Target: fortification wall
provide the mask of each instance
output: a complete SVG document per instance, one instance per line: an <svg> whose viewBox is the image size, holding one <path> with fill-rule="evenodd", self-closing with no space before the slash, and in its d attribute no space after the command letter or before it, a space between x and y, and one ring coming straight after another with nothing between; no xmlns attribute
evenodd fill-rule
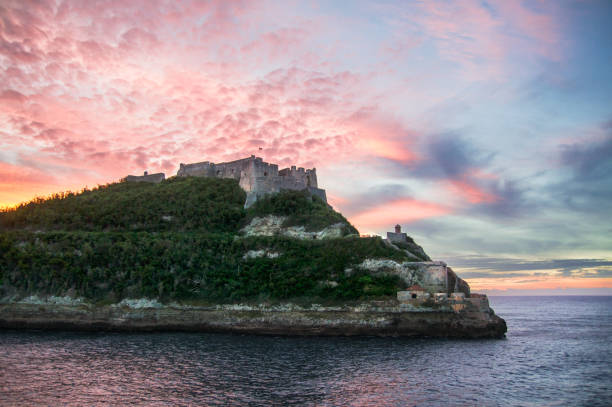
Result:
<svg viewBox="0 0 612 407"><path fill-rule="evenodd" d="M163 173L147 174L145 171L145 174L141 176L129 175L124 179L128 182L141 182L158 183L162 182L165 178L165 174Z"/></svg>
<svg viewBox="0 0 612 407"><path fill-rule="evenodd" d="M274 193L279 191L280 179L279 174L278 165L265 162L259 157L252 156L251 159L251 164L250 166L241 177L241 186L245 191L254 193L259 195L269 193Z"/></svg>
<svg viewBox="0 0 612 407"><path fill-rule="evenodd" d="M250 172L251 161L250 158L230 162L217 164L207 161L197 163L187 164L181 163L176 176L194 176L207 177L230 178L240 180L243 171Z"/></svg>
<svg viewBox="0 0 612 407"><path fill-rule="evenodd" d="M399 242L403 243L408 242L408 239L407 234L402 232L398 233L391 232L387 232L387 239L392 242Z"/></svg>
<svg viewBox="0 0 612 407"><path fill-rule="evenodd" d="M419 263L424 271L423 276L423 280L421 285L431 292L452 292L448 286L448 276L446 263L439 261L434 261L432 262L419 262Z"/></svg>
<svg viewBox="0 0 612 407"><path fill-rule="evenodd" d="M313 187L309 187L308 190L312 195L315 195L322 199L325 202L327 202L326 193L327 192L323 189Z"/></svg>
<svg viewBox="0 0 612 407"><path fill-rule="evenodd" d="M307 170L301 167L297 168L294 166L278 171L281 178L281 183L280 188L285 189L298 190L307 189L310 187L317 188L318 186L316 174L316 169L309 169Z"/></svg>
<svg viewBox="0 0 612 407"><path fill-rule="evenodd" d="M231 178L240 181L243 173L251 173L252 161L248 158L225 163L212 164L212 168L213 176L220 178Z"/></svg>
<svg viewBox="0 0 612 407"><path fill-rule="evenodd" d="M203 162L188 164L180 163L180 167L177 173L177 176L191 176L210 177L214 177L214 172L213 168L214 164L208 161Z"/></svg>

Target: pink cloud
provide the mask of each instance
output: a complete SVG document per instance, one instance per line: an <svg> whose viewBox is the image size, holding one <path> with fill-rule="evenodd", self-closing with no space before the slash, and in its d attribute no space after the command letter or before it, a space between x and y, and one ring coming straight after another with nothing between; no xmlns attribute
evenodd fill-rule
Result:
<svg viewBox="0 0 612 407"><path fill-rule="evenodd" d="M282 28L278 30L265 33L241 48L241 52L253 55L256 59L265 58L274 58L283 57L288 54L290 54L292 50L300 47L308 34L305 30L298 28Z"/></svg>
<svg viewBox="0 0 612 407"><path fill-rule="evenodd" d="M560 29L554 17L556 6L554 2L544 2L534 3L518 1L507 1L488 3L475 0L457 2L435 1L421 2L410 8L389 6L394 13L393 21L396 31L391 43L385 48L399 58L403 58L417 46L431 46L442 58L455 64L453 68L470 80L501 79L515 73L515 61L519 55L522 62L541 58L559 60L561 51L560 42Z"/></svg>
<svg viewBox="0 0 612 407"><path fill-rule="evenodd" d="M68 1L7 2L0 11L0 82L6 85L0 92L0 131L3 147L19 158L16 164L54 174L59 185L105 183L142 170L174 172L180 163L205 160L224 161L255 153L281 165L315 166L323 172L338 164L355 162L368 163L379 156L404 165L423 159L416 148L422 134L384 104L388 95L377 90L377 83L392 71L387 68L349 70L337 62L348 55L336 37L331 45L329 36L336 33L336 22L327 17L296 16L291 7L277 6L272 14L265 3L256 2L135 0L128 3ZM485 37L501 25L474 3L455 9L473 30L476 46L475 60L486 54L501 59L506 51L496 41L500 36ZM431 4L420 23L435 35L445 56L464 58L466 43L454 35L464 28L459 21L444 22L449 11ZM470 204L493 199L470 178L465 181L472 189L452 183ZM542 41L554 41L554 36L533 32ZM529 12L515 7L508 10L518 16ZM546 34L555 29L548 22L542 28ZM29 184L31 196L38 194L34 184ZM415 94L413 102L417 105L423 94ZM385 209L375 213L385 219Z"/></svg>
<svg viewBox="0 0 612 407"><path fill-rule="evenodd" d="M451 209L445 206L436 203L416 200L412 199L401 199L389 202L350 217L349 219L361 232L365 232L373 230L384 230L384 228L389 228L397 223L403 224L426 218L440 216L451 213Z"/></svg>
<svg viewBox="0 0 612 407"><path fill-rule="evenodd" d="M33 184L42 185L51 182L55 179L50 175L33 168L24 167L1 162L0 163L0 184L3 187L9 187L15 184Z"/></svg>
<svg viewBox="0 0 612 407"><path fill-rule="evenodd" d="M0 101L11 103L15 103L20 104L24 103L27 99L24 95L19 92L16 91L11 89L3 90L0 94Z"/></svg>
<svg viewBox="0 0 612 407"><path fill-rule="evenodd" d="M461 180L449 180L444 182L451 194L463 198L461 199L471 204L492 203L498 201L499 197L483 188L479 186L475 183L466 179Z"/></svg>

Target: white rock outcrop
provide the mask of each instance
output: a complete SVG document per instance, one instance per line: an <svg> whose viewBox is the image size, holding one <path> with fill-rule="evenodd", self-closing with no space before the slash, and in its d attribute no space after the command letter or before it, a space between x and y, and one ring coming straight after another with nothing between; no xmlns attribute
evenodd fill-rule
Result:
<svg viewBox="0 0 612 407"><path fill-rule="evenodd" d="M246 226L242 230L245 236L272 236L278 233L282 229L282 225L287 217L271 215L263 217L256 217Z"/></svg>
<svg viewBox="0 0 612 407"><path fill-rule="evenodd" d="M262 249L260 250L251 250L247 251L243 257L244 260L263 257L271 258L275 258L279 257L280 253Z"/></svg>
<svg viewBox="0 0 612 407"><path fill-rule="evenodd" d="M154 299L141 298L139 299L124 299L119 303L112 305L115 307L125 307L133 309L159 308L163 308L163 304Z"/></svg>
<svg viewBox="0 0 612 407"><path fill-rule="evenodd" d="M300 239L324 239L341 238L346 225L343 223L337 223L326 227L319 231L306 231L305 226L298 226L284 227L282 226L287 218L282 216L270 215L263 217L256 217L246 226L242 230L244 236L267 236L280 235Z"/></svg>
<svg viewBox="0 0 612 407"><path fill-rule="evenodd" d="M343 236L344 223L335 223L337 224L330 225L319 231L309 232L306 231L304 226L295 226L287 228L281 231L282 234L286 236L302 239L326 239L339 238Z"/></svg>
<svg viewBox="0 0 612 407"><path fill-rule="evenodd" d="M449 270L445 263L440 261L420 262L399 262L389 259L366 259L360 264L355 267L357 268L367 270L373 273L379 273L397 275L409 286L416 284L420 285L428 291L435 292L443 292L448 290L448 276ZM352 269L347 269L344 273L351 273Z"/></svg>
<svg viewBox="0 0 612 407"><path fill-rule="evenodd" d="M66 305L71 306L87 304L83 298L75 298L68 296L58 297L60 296L50 296L41 298L36 295L34 295L25 298L17 302L22 304L43 305L47 305L51 304L56 305Z"/></svg>

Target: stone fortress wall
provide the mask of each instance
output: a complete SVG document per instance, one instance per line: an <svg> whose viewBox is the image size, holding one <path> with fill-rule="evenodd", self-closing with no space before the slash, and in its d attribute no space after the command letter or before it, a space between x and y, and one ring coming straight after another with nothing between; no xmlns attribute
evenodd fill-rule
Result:
<svg viewBox="0 0 612 407"><path fill-rule="evenodd" d="M278 165L264 162L262 158L251 155L250 157L229 162L215 163L209 161L187 164L181 163L177 175L182 177L189 176L206 177L229 178L237 180L242 189L246 191L247 197L244 207L249 207L259 198L267 194L276 193L282 190L305 190L327 202L325 189L318 188L316 168L308 169L292 167L279 170ZM129 182L144 182L159 183L165 179L165 173L149 174L145 171L143 176L128 175L125 180Z"/></svg>
<svg viewBox="0 0 612 407"><path fill-rule="evenodd" d="M465 313L479 316L483 314L487 315L491 313L487 296L483 294L472 293L468 284L462 279L445 263L441 261L421 261L417 262L409 262L402 264L406 269L418 270L422 278L420 284L411 285L408 289L397 292L397 299L401 307L429 306L434 305L447 308L457 313ZM397 224L394 232L387 232L387 237L385 241L392 245L413 243L406 233L401 232L401 226Z"/></svg>
<svg viewBox="0 0 612 407"><path fill-rule="evenodd" d="M271 193L276 193L282 190L306 190L327 202L325 190L318 188L316 169L308 169L292 167L279 170L278 165L264 162L262 158L251 155L250 157L234 161L221 163L215 163L207 161L203 162L188 164L181 163L176 176L194 176L207 177L230 178L237 180L239 184L247 193L245 207L251 206L258 198Z"/></svg>
<svg viewBox="0 0 612 407"><path fill-rule="evenodd" d="M148 174L148 172L144 170L144 174L141 176L129 175L124 179L128 182L141 182L158 183L164 180L165 178L165 174L163 173Z"/></svg>

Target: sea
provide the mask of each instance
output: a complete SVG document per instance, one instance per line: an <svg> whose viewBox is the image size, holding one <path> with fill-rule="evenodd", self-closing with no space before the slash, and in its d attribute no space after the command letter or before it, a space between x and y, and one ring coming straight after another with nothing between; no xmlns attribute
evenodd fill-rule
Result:
<svg viewBox="0 0 612 407"><path fill-rule="evenodd" d="M612 297L562 296L556 297L490 297L492 308L507 321L508 331L505 339L472 340L359 337L277 337L201 333L144 333L140 334L19 331L0 331L0 406L316 406L612 406Z"/></svg>

